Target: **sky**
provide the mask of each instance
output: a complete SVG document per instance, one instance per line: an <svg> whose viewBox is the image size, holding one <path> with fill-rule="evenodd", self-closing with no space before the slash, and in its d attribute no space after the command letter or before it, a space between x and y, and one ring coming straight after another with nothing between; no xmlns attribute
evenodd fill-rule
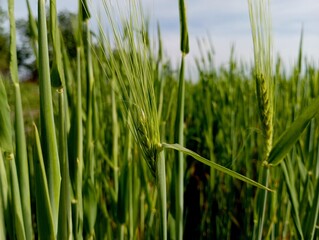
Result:
<svg viewBox="0 0 319 240"><path fill-rule="evenodd" d="M246 62L252 62L253 58L253 44L252 44L247 0L186 0L190 42L190 52L187 58L187 63L194 67L194 58L199 56L197 40L210 38L214 48L214 54L216 66L227 66L230 54L231 45L235 47L235 56L237 60L242 60ZM273 44L274 48L273 52L275 57L279 54L287 68L291 67L297 60L301 29L304 28L303 51L308 60L313 61L317 66L319 61L319 0L271 0L271 8L273 32ZM147 14L154 23L159 22L161 29L165 53L174 63L178 64L180 58L179 43L179 25L178 0L141 0ZM76 12L77 8L77 0L57 0L57 6L58 10L68 10ZM16 17L21 18L26 18L27 14L25 0L16 0ZM37 0L30 0L34 13L37 12ZM88 0L96 3L102 0ZM6 0L0 0L1 5Z"/></svg>

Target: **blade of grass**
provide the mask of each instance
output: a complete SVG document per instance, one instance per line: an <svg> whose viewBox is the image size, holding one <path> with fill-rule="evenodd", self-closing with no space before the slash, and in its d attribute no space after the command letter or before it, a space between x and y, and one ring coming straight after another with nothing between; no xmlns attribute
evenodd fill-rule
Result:
<svg viewBox="0 0 319 240"><path fill-rule="evenodd" d="M52 71L56 71L57 77L58 78L51 78L51 82L57 87L60 87L65 84L64 77L63 64L61 52L61 48L60 43L61 45L60 37L60 33L58 27L58 23L56 7L56 1L54 0L50 0L50 13L49 17L50 29L49 35L50 34L52 40L53 52L53 64Z"/></svg>
<svg viewBox="0 0 319 240"><path fill-rule="evenodd" d="M16 30L14 12L14 0L9 0L8 3L8 9L10 25L10 72L13 83L17 84L19 83L18 74L17 56L16 47Z"/></svg>
<svg viewBox="0 0 319 240"><path fill-rule="evenodd" d="M12 152L13 148L12 139L12 128L10 120L10 109L8 103L6 92L3 84L3 80L0 78L0 154L2 155L3 149L6 153L9 167L10 183L8 187L9 192L11 189L12 199L13 214L11 216L11 220L14 219L14 233L19 240L26 239L22 210L20 193L19 184L14 156ZM4 188L3 193L4 198L6 193Z"/></svg>
<svg viewBox="0 0 319 240"><path fill-rule="evenodd" d="M226 174L230 175L230 176L245 182L261 189L263 189L272 192L274 191L267 187L266 187L259 183L236 172L216 163L202 157L196 153L178 144L174 144L162 143L162 147L165 149L171 149L179 151L181 151L185 154L190 156L202 163Z"/></svg>
<svg viewBox="0 0 319 240"><path fill-rule="evenodd" d="M32 233L32 228L31 205L30 189L29 180L29 171L27 153L26 140L23 114L21 98L20 88L19 84L15 84L15 89L16 101L15 105L16 109L15 114L16 112L15 119L16 117L15 124L16 139L17 169L21 196L23 196L22 207L24 222L26 231L26 235L27 239L32 239L33 234Z"/></svg>
<svg viewBox="0 0 319 240"><path fill-rule="evenodd" d="M265 215L267 203L268 191L263 190L257 195L258 199L257 205L258 207L257 212L258 210L257 229L257 237L258 239L262 239L263 233L263 229L264 225ZM261 168L262 173L261 174L262 184L267 187L268 185L269 177L270 173L269 172L269 168Z"/></svg>
<svg viewBox="0 0 319 240"><path fill-rule="evenodd" d="M89 26L89 18L84 22L85 36L84 46L86 59L86 97L87 101L86 116L87 116L86 123L86 135L85 158L86 162L84 162L85 167L84 170L83 200L83 212L87 219L88 237L94 237L94 227L96 219L97 209L97 192L95 188L95 166L96 162L94 149L95 145L93 133L94 125L95 97L95 93L94 88L95 84L93 70L93 62L91 50L91 42L92 38Z"/></svg>
<svg viewBox="0 0 319 240"><path fill-rule="evenodd" d="M85 177L90 177L93 184L94 182L94 171L95 165L94 148L93 129L94 99L95 101L94 94L94 83L93 66L91 50L91 35L89 27L89 22L87 19L84 23L84 27L86 32L85 39L84 43L85 43L84 49L86 50L85 52L86 60L85 58L86 64L86 100L87 104L86 113L87 118L86 123L86 142L85 153L86 159L85 157L86 162L84 163L87 167L85 169Z"/></svg>
<svg viewBox="0 0 319 240"><path fill-rule="evenodd" d="M22 212L21 197L19 189L19 185L16 167L15 160L13 154L11 154L9 158L10 173L11 179L11 189L13 200L14 213L13 217L15 225L15 227L14 231L18 240L21 240L26 239L24 224L23 216Z"/></svg>
<svg viewBox="0 0 319 240"><path fill-rule="evenodd" d="M285 180L286 186L287 184L288 195L293 208L292 215L299 239L304 239L299 214L299 205L297 191L295 187L292 183L289 177L289 176L286 164L283 160L281 163L281 168L283 172ZM287 164L290 164L290 162L287 162Z"/></svg>
<svg viewBox="0 0 319 240"><path fill-rule="evenodd" d="M47 176L49 193L52 213L55 233L57 233L58 218L58 214L60 194L61 177L58 151L54 119L53 112L51 88L48 48L47 32L45 2L44 0L38 0L38 15L39 21L38 25L39 37L38 41L39 43L39 76L40 98L40 107L41 129L41 143L43 151L43 156L45 156L45 164Z"/></svg>
<svg viewBox="0 0 319 240"><path fill-rule="evenodd" d="M94 234L94 227L96 219L97 213L97 199L95 187L90 178L89 178L84 182L83 189L83 210L85 218L84 219L84 224L86 224L87 232L87 236L84 238L89 239L93 238Z"/></svg>
<svg viewBox="0 0 319 240"><path fill-rule="evenodd" d="M7 96L6 92L1 75L0 76L0 188L2 199L1 198L2 203L2 207L7 229L3 228L3 232L7 231L7 232L11 233L12 225L10 209L9 184L9 175L7 178L7 174L4 162L3 155L3 151L12 151L13 148L12 143L12 131L10 121L10 109L7 100Z"/></svg>
<svg viewBox="0 0 319 240"><path fill-rule="evenodd" d="M84 1L78 0L78 15L77 22L78 26L75 33L77 46L76 51L76 106L73 110L75 116L75 120L76 124L71 124L69 136L69 145L76 142L76 147L71 150L69 148L70 174L72 183L74 191L74 205L72 211L72 218L73 234L74 238L79 239L83 239L83 210L82 189L83 163L83 129L82 92L82 70L83 58L84 54L82 36L82 2L86 1Z"/></svg>
<svg viewBox="0 0 319 240"><path fill-rule="evenodd" d="M306 229L304 229L305 235L305 239L313 240L316 235L315 233L316 233L317 224L319 209L319 184L317 181L317 185L315 191L315 195L313 201L312 206L310 210L307 210L309 214L307 219L306 220Z"/></svg>
<svg viewBox="0 0 319 240"><path fill-rule="evenodd" d="M83 162L83 139L82 108L81 71L81 47L77 45L76 68L76 82L74 83L76 88L75 93L74 99L75 103L70 105L72 106L71 113L71 123L70 130L68 134L68 146L75 146L73 147L68 147L68 153L69 171L70 179L73 191L72 208L72 230L74 238L79 239L82 237L83 227L83 220L82 197L82 184Z"/></svg>
<svg viewBox="0 0 319 240"><path fill-rule="evenodd" d="M20 195L23 196L22 207L23 219L26 237L28 239L32 239L32 225L30 192L29 177L29 172L27 154L26 141L23 112L18 74L17 50L16 47L16 30L14 12L14 0L9 0L8 5L9 9L10 27L10 68L11 78L14 84L15 94L15 130L16 138L15 136L16 146L17 174L19 183Z"/></svg>
<svg viewBox="0 0 319 240"><path fill-rule="evenodd" d="M116 216L117 214L117 220L121 225L125 225L126 221L126 217L128 212L128 194L127 196L128 191L127 187L129 183L128 181L129 175L128 164L129 163L125 162L121 169L121 172L119 178L119 182L117 200L117 211Z"/></svg>
<svg viewBox="0 0 319 240"><path fill-rule="evenodd" d="M274 145L271 151L268 159L268 163L273 166L278 165L300 137L304 130L308 125L312 118L318 114L319 110L319 97L314 99L311 103L282 134Z"/></svg>
<svg viewBox="0 0 319 240"><path fill-rule="evenodd" d="M31 43L36 60L37 58L38 60L38 48L37 44L38 34L37 24L33 16L32 11L31 9L29 0L26 0L27 7L28 11L28 21L31 34Z"/></svg>
<svg viewBox="0 0 319 240"><path fill-rule="evenodd" d="M1 77L0 79L0 148L3 152L7 151L12 152L13 148L12 137L12 132L10 120L10 108L8 104L7 98L7 94L3 83L3 79Z"/></svg>
<svg viewBox="0 0 319 240"><path fill-rule="evenodd" d="M54 221L50 202L51 202L48 185L47 178L45 170L44 161L42 153L41 144L39 134L37 128L35 124L33 124L35 136L35 146L36 150L35 161L34 166L35 166L36 192L36 202L38 226L39 238L42 239L47 239L54 240L55 238Z"/></svg>

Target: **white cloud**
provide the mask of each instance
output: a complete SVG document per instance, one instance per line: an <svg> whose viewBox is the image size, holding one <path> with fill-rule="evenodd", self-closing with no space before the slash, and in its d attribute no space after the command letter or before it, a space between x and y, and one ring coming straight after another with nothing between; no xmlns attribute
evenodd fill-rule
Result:
<svg viewBox="0 0 319 240"><path fill-rule="evenodd" d="M187 0L187 9L190 38L190 45L191 51L188 58L194 58L198 53L198 49L196 39L206 37L209 31L215 50L215 60L217 64L224 64L228 61L230 52L230 46L235 43L235 52L237 57L249 61L252 59L252 47L247 0ZM273 0L271 8L274 33L274 54L278 52L287 64L293 63L297 56L298 51L301 26L304 25L304 53L311 59L318 59L319 53L319 27L319 0ZM179 49L179 28L178 1L164 0L142 0L143 4L148 16L150 16L154 24L159 21L166 53L173 58L173 62L177 62L180 56ZM57 0L57 7L59 10L64 9L77 10L77 0ZM27 16L25 0L16 0L16 13L17 17ZM34 14L36 15L37 0L30 0ZM92 0L93 2L98 2L101 0Z"/></svg>
<svg viewBox="0 0 319 240"><path fill-rule="evenodd" d="M230 53L230 47L234 42L236 56L241 59L251 60L253 54L247 1L233 0L224 1L220 0L188 0L188 10L189 30L191 39L206 36L208 31L211 35L215 50L215 56L217 64L224 64L228 61ZM299 44L300 35L302 24L304 27L304 39L303 46L304 54L313 59L318 59L319 53L319 31L318 27L319 21L319 1L315 0L307 0L303 1L295 0L274 0L271 7L274 36L274 55L279 53L286 65L291 65L297 57ZM165 4L161 5L161 9L158 9L160 19L164 21L172 21L172 17L167 14L173 11L167 0ZM191 41L191 50L190 57L196 56L196 41ZM175 37L171 36L169 42L173 39L179 39L178 24L175 32ZM172 49L167 52L178 54ZM175 30L176 28L176 23L172 23ZM163 29L163 36L165 36L165 29ZM166 47L170 48L171 44Z"/></svg>

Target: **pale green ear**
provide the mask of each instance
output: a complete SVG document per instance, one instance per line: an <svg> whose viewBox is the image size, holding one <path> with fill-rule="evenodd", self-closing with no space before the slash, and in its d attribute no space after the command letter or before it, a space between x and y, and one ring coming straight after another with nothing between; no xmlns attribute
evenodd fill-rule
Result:
<svg viewBox="0 0 319 240"><path fill-rule="evenodd" d="M258 103L258 110L264 134L265 156L264 160L267 158L272 147L274 127L273 120L274 116L273 85L273 75L272 70L273 62L272 51L273 53L272 44L272 36L271 21L270 4L269 0L262 1L248 0L249 12L253 44L254 49L255 75L257 99Z"/></svg>

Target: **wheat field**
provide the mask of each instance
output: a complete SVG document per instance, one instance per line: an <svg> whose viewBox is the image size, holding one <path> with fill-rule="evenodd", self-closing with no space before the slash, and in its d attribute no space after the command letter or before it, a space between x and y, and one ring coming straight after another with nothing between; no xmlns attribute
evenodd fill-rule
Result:
<svg viewBox="0 0 319 240"><path fill-rule="evenodd" d="M115 1L103 1L101 12L107 19L109 28L105 30L98 14L90 9L91 1L79 0L77 17L73 29L76 53L73 59L68 53L58 20L55 0L38 0L38 13L33 13L28 7L30 36L37 65L38 80L35 84L19 81L14 8L14 0L8 0L8 15L10 23L10 74L0 76L0 239L258 239L318 239L319 185L319 131L318 127L319 97L319 67L302 56L302 43L296 50L298 61L289 73L283 71L281 58L273 59L271 12L270 0L247 0L254 51L254 65L238 62L233 51L227 66L215 67L212 48L205 48L196 60L197 82L184 76L188 67L185 60L190 50L186 2L179 0L180 34L180 65L176 71L164 53L159 25L154 37L149 31L149 23L138 0L130 1L125 9L118 6ZM94 33L90 28L91 21L98 21L99 31Z"/></svg>

